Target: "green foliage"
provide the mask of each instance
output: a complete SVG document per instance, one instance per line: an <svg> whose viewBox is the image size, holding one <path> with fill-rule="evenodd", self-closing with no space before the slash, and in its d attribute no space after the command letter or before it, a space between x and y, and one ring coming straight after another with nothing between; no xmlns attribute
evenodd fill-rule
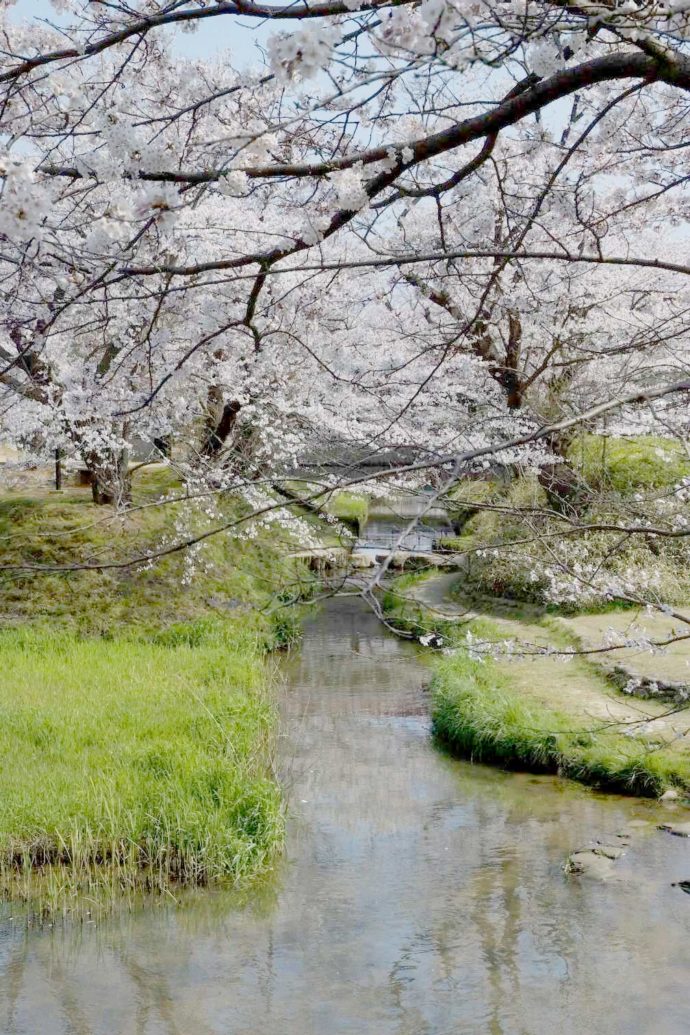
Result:
<svg viewBox="0 0 690 1035"><path fill-rule="evenodd" d="M196 622L214 612L236 627L238 635L262 633L269 644L274 632L272 611L285 587L294 584L293 597L308 591L309 575L287 556L292 547L277 529L254 538L245 538L241 526L206 539L195 552L193 577L188 577L189 558L185 550L161 558L150 565L52 573L12 572L12 565L60 566L116 563L146 554L241 517L246 507L230 495L214 499L215 514L210 518L199 504L187 500L160 505L156 498L167 471L141 471L136 501L145 508L115 513L109 508L94 508L87 491L33 498L7 497L0 502L0 621L4 626L27 623L62 627L88 635L147 636L180 623ZM184 496L182 488L173 489L173 495Z"/></svg>
<svg viewBox="0 0 690 1035"><path fill-rule="evenodd" d="M690 595L690 544L687 539L639 534L624 539L615 531L589 530L560 539L553 534L569 527L550 514L546 494L534 475L518 477L490 498L497 510L478 509L465 525L462 536L443 541L446 549L463 553L467 559L467 586L478 597L496 597L573 612L584 608L602 610L609 606L606 589L610 584L632 586L631 592L638 592L665 603L683 605ZM608 439L590 434L571 448L571 458L590 457L578 472L588 483L587 503L569 516L580 525L628 525L632 522L667 526L676 511L682 511L683 503L672 497L669 488L690 472L690 465L677 444L667 439ZM598 482L593 457L602 447L611 461L610 475ZM587 586L566 573L571 570L594 574L598 583ZM545 550L540 535L548 536L549 552ZM667 464L656 454L659 450L672 460Z"/></svg>
<svg viewBox="0 0 690 1035"><path fill-rule="evenodd" d="M474 592L533 603L543 602L543 585L532 580L535 566L531 551L520 545L510 545L529 536L527 525L519 512L524 512L534 522L533 512L545 509L548 505L545 492L534 474L518 477L507 483L497 483L494 491L486 501L498 509L480 509L465 523L462 536L444 541L445 548L467 554L467 584ZM500 551L496 557L492 551L498 547Z"/></svg>
<svg viewBox="0 0 690 1035"><path fill-rule="evenodd" d="M598 786L641 795L658 796L671 784L690 789L690 759L687 754L660 749L658 744L648 744L614 731L598 728L605 726L540 705L511 688L509 681L491 661L476 662L463 653L441 660L433 681L433 729L439 739L460 755L478 761L541 772L552 772Z"/></svg>
<svg viewBox="0 0 690 1035"><path fill-rule="evenodd" d="M417 571L407 572L390 580L383 594L381 602L388 621L397 629L417 637L424 633L435 632L441 635L447 635L446 629L449 624L439 616L432 616L425 606L414 601L408 591L437 573L437 569L422 569Z"/></svg>
<svg viewBox="0 0 690 1035"><path fill-rule="evenodd" d="M627 736L607 720L599 721L591 717L592 706L608 715L612 693L605 673L594 663L583 658L572 661L578 689L565 711L557 682L564 669L548 655L525 663L504 664L490 658L479 661L469 656L465 648L468 623L442 619L414 601L405 600L405 593L421 580L419 574L401 576L393 581L382 601L388 617L398 627L419 636L423 633L438 632L455 653L434 660L432 725L436 736L457 754L479 761L540 772L552 772L594 785L654 797L673 784L690 790L690 753L678 744ZM547 644L566 650L576 645L553 620L536 614L526 615L527 625L513 608L509 617L501 617L498 624L486 616L472 619L469 627L475 640L488 643L514 638Z"/></svg>
<svg viewBox="0 0 690 1035"><path fill-rule="evenodd" d="M369 502L367 497L353 492L342 490L333 494L326 505L325 509L328 514L347 524L355 525L358 529L365 525L368 516Z"/></svg>
<svg viewBox="0 0 690 1035"><path fill-rule="evenodd" d="M449 514L455 523L464 527L482 504L490 504L500 497L505 488L504 483L498 480L468 479L457 483L449 493L444 502Z"/></svg>
<svg viewBox="0 0 690 1035"><path fill-rule="evenodd" d="M84 640L71 635L26 630L5 632L0 637L0 657L5 676L0 687L0 869L6 893L28 896L58 885L70 896L104 886L165 888L174 883L199 883L248 877L268 864L282 839L283 821L279 791L269 771L271 729L274 719L262 664L254 643L237 643L220 621L154 642Z"/></svg>
<svg viewBox="0 0 690 1035"><path fill-rule="evenodd" d="M480 508L470 519L463 530L463 538L471 537L477 543L507 542L524 536L524 526L519 512L523 510L527 513L547 507L546 494L534 474L518 476L507 483L496 483L496 489L481 502L498 509L488 509Z"/></svg>
<svg viewBox="0 0 690 1035"><path fill-rule="evenodd" d="M471 507L481 503L489 502L502 488L502 482L495 479L463 479L458 482L449 493L449 498L456 505Z"/></svg>
<svg viewBox="0 0 690 1035"><path fill-rule="evenodd" d="M245 513L242 502L227 496L213 501L214 514L188 500L158 506L159 494L185 495L164 469L140 472L134 508L121 514L91 505L88 490L0 500L0 563L6 575L0 585L0 661L4 675L0 691L0 882L7 895L41 901L45 909L66 908L87 891L90 897L140 888L167 890L174 885L243 880L264 870L283 840L281 796L271 770L274 717L263 653L295 639L300 610L289 604L312 587L309 574L286 556L291 546L274 527L246 539L233 530L209 538L195 553L191 578L184 550L145 566L59 573L11 572L14 564L66 566L118 562L233 520Z"/></svg>
<svg viewBox="0 0 690 1035"><path fill-rule="evenodd" d="M366 523L369 509L369 497L365 494L344 490L329 490L314 482L296 479L283 482L281 487L289 496L297 501L308 498L307 509L337 520L357 531Z"/></svg>
<svg viewBox="0 0 690 1035"><path fill-rule="evenodd" d="M690 460L680 444L673 439L651 436L620 438L591 434L586 434L574 441L569 450L569 458L589 486L599 490L607 490L626 496L636 492L673 486L683 478L690 475Z"/></svg>

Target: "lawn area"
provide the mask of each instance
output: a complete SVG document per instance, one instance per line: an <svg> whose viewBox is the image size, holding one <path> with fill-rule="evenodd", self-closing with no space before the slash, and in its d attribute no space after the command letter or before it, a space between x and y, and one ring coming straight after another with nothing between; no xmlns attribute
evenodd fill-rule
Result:
<svg viewBox="0 0 690 1035"><path fill-rule="evenodd" d="M559 707L559 689L552 684L550 696L540 693L538 661L532 663L536 668L531 681L517 678L491 661L479 662L462 653L439 661L432 685L433 697L433 724L436 735L455 752L470 759L540 772L553 772L604 788L656 797L670 787L690 788L690 752L667 742L656 732L646 732L640 737L624 735L618 723L614 706L610 714L597 717L587 711L593 694L581 694L575 707ZM655 709L647 708L652 718Z"/></svg>
<svg viewBox="0 0 690 1035"><path fill-rule="evenodd" d="M161 507L154 505L162 494L181 495L159 472L140 484L136 507L121 515L91 505L85 490L0 499L0 667L0 867L2 890L8 898L39 899L48 910L70 907L81 896L144 888L165 891L180 885L245 880L264 872L283 842L282 797L273 772L275 712L267 651L295 637L300 616L290 603L308 592L309 577L282 549L288 536L275 526L245 534L242 525L207 539L202 546L133 567L40 573L15 570L17 565L110 564L235 520L244 513L243 503L229 497L214 499L212 510L184 500Z"/></svg>
<svg viewBox="0 0 690 1035"><path fill-rule="evenodd" d="M304 573L284 558L294 547L294 540L278 525L255 527L250 531L240 522L249 509L234 497L226 495L188 501L183 490L164 470L138 475L134 489L132 510L116 513L109 507L93 507L88 489L30 495L13 493L0 498L0 627L29 623L53 629L58 625L88 635L148 635L179 621L194 621L215 612L272 638L275 624L288 620L277 605L282 597L302 594ZM136 566L110 567L227 525L227 530L192 547ZM87 570L32 572L13 568L16 564L63 568L73 565L88 565Z"/></svg>

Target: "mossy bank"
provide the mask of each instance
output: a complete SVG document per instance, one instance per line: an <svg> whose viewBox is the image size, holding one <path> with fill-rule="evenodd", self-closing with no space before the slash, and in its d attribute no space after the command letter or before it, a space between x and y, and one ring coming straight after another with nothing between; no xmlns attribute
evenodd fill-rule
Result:
<svg viewBox="0 0 690 1035"><path fill-rule="evenodd" d="M623 439L586 434L571 443L566 461L545 472L514 472L484 481L459 483L445 502L462 534L444 540L445 549L465 558L469 589L486 596L497 596L519 602L549 606L553 611L608 609L612 596L652 599L683 606L690 598L690 540L685 535L620 535L615 528L639 525L670 530L684 528L687 488L690 483L690 461L684 449L674 440L650 437Z"/></svg>
<svg viewBox="0 0 690 1035"><path fill-rule="evenodd" d="M299 616L290 604L308 590L308 576L286 556L278 531L251 533L233 523L244 511L231 497L214 501L212 509L187 500L157 506L161 494L174 499L185 494L163 472L139 482L139 495L132 512L118 515L91 507L86 492L5 497L0 503L0 563L3 569L0 641L0 875L5 896L40 900L43 909L61 909L99 895L144 888L168 892L182 885L245 881L267 870L283 842L283 807L273 768L275 711L267 651L294 637ZM123 561L225 523L229 529L192 551L174 552L153 564L117 567ZM85 565L81 570L27 571L23 565L60 568Z"/></svg>

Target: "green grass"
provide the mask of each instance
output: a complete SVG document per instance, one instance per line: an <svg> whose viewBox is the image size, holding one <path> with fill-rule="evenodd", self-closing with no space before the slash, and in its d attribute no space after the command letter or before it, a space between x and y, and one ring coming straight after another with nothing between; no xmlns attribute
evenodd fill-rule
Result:
<svg viewBox="0 0 690 1035"><path fill-rule="evenodd" d="M209 538L195 555L192 572L185 552L174 554L151 566L54 574L11 573L13 564L64 565L115 561L242 516L245 505L229 496L215 500L213 515L189 501L117 514L91 505L87 492L76 491L32 497L14 495L0 501L0 671L0 884L5 896L39 902L47 912L142 888L163 891L182 885L243 881L264 872L283 842L281 794L272 770L274 715L271 672L264 659L266 651L296 638L301 612L291 603L311 591L311 575L286 555L293 546L275 525L248 538L233 531ZM159 470L139 481L137 504L153 503L162 492L181 492Z"/></svg>
<svg viewBox="0 0 690 1035"><path fill-rule="evenodd" d="M569 458L589 486L599 490L609 490L626 497L633 492L669 487L690 475L690 459L679 443L673 439L651 436L624 438L608 437L592 434L587 434L577 439L569 448Z"/></svg>
<svg viewBox="0 0 690 1035"><path fill-rule="evenodd" d="M495 512L479 505L464 524L460 536L446 538L442 545L447 551L464 554L468 580L477 594L548 606L565 614L585 608L603 611L609 607L606 585L630 581L630 572L638 573L639 582L657 600L676 605L685 603L690 589L690 554L686 539L636 534L623 541L619 532L597 530L586 526L642 524L667 527L683 512L683 502L675 497L671 489L690 474L690 462L678 442L661 438L616 439L588 434L571 445L570 458L585 489L573 503L570 518L583 529L560 540L553 534L570 530L555 513L550 514L547 496L534 475L521 475L499 487L485 504L504 508ZM586 588L574 577L570 578L570 592L563 588L554 596L550 580L542 571L547 556L539 534L547 534L559 564L576 565L585 560L586 569L594 573L600 585Z"/></svg>
<svg viewBox="0 0 690 1035"><path fill-rule="evenodd" d="M454 652L446 657L433 656L432 719L435 736L453 752L472 760L531 771L554 773L599 787L646 796L657 796L672 785L690 789L690 753L685 747L658 739L627 736L607 719L599 720L590 715L593 704L602 704L601 713L608 714L613 693L606 674L597 664L582 657L571 661L567 670L547 656L522 664L502 663L494 659L476 660L465 651L468 627L477 641L497 642L513 637L546 642L562 650L578 644L548 617L533 610L507 612L508 624L499 625L487 616L475 618L469 623L445 620L404 595L426 575L412 572L393 580L382 600L387 617L396 626L418 638L422 633L435 631ZM578 697L569 696L566 712L558 680L571 676L577 676ZM620 700L630 709L630 699L621 695Z"/></svg>
<svg viewBox="0 0 690 1035"><path fill-rule="evenodd" d="M400 631L409 633L416 637L428 632L446 633L446 627L453 624L444 621L440 616L432 616L424 605L416 602L409 593L409 590L437 574L437 568L406 572L388 581L381 600L383 610L388 621Z"/></svg>
<svg viewBox="0 0 690 1035"><path fill-rule="evenodd" d="M368 497L348 491L343 490L334 493L328 502L325 509L328 514L347 524L355 526L358 531L366 523L369 507Z"/></svg>
<svg viewBox="0 0 690 1035"><path fill-rule="evenodd" d="M552 772L603 788L646 796L657 796L670 786L690 787L690 759L688 755L660 749L613 731L598 729L595 720L575 719L571 715L533 703L511 687L508 680L491 661L477 662L462 653L441 660L432 683L433 701L433 728L436 736L454 752L476 761L539 772Z"/></svg>
<svg viewBox="0 0 690 1035"><path fill-rule="evenodd" d="M322 489L318 484L304 480L292 480L283 483L282 488L295 499L305 498L309 499L308 508L333 518L348 526L357 533L366 522L369 510L369 499L367 495L345 490L334 490Z"/></svg>
<svg viewBox="0 0 690 1035"><path fill-rule="evenodd" d="M13 564L53 565L94 564L125 561L241 517L248 508L231 496L214 497L202 504L185 501L156 506L160 491L183 495L183 488L164 482L165 471L141 472L134 503L145 508L116 514L110 508L93 506L88 490L33 497L13 495L0 500L0 626L42 625L51 630L59 626L84 635L146 636L177 622L192 622L216 612L240 629L249 625L271 644L276 626L291 622L283 601L309 593L309 575L286 556L295 546L275 526L247 539L242 526L209 538L196 550L192 569L187 551L176 552L147 566L40 574L10 570ZM215 511L210 517L203 509L210 503Z"/></svg>
<svg viewBox="0 0 690 1035"><path fill-rule="evenodd" d="M253 637L229 637L221 622L210 622L190 635L177 634L151 643L88 640L30 632L9 632L0 637L3 678L0 688L0 871L6 892L31 896L62 887L70 897L114 886L119 890L142 887L164 890L175 884L197 884L246 878L265 868L282 842L283 822L280 794L270 770L273 709L262 663Z"/></svg>
<svg viewBox="0 0 690 1035"><path fill-rule="evenodd" d="M449 492L445 502L450 513L459 518L466 518L472 514L479 505L491 503L494 499L500 497L506 486L501 481L494 479L461 479Z"/></svg>

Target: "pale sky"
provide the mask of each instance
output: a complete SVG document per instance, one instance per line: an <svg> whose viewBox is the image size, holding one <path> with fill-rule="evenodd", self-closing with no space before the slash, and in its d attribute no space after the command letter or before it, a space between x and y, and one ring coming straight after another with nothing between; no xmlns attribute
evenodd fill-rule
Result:
<svg viewBox="0 0 690 1035"><path fill-rule="evenodd" d="M172 33L174 49L179 53L193 58L207 57L227 53L234 68L241 69L260 63L256 45L265 46L269 37L277 31L277 27L266 22L259 22L255 19L242 20L232 16L219 16L197 22L198 28L194 33L182 32L177 26L163 31ZM10 14L13 20L33 19L45 19L57 25L60 20L49 0L18 0L14 7L10 8ZM542 112L543 120L555 133L559 133L569 112L570 102L567 98L548 106Z"/></svg>
<svg viewBox="0 0 690 1035"><path fill-rule="evenodd" d="M198 22L199 27L195 33L182 32L178 29L166 30L172 32L176 50L191 57L199 57L231 51L233 67L243 67L257 60L255 56L255 46L257 42L264 45L275 28L253 19L244 23L236 18L228 16L220 16ZM11 18L16 21L35 18L47 20L58 25L60 20L48 0L19 0L10 11Z"/></svg>

